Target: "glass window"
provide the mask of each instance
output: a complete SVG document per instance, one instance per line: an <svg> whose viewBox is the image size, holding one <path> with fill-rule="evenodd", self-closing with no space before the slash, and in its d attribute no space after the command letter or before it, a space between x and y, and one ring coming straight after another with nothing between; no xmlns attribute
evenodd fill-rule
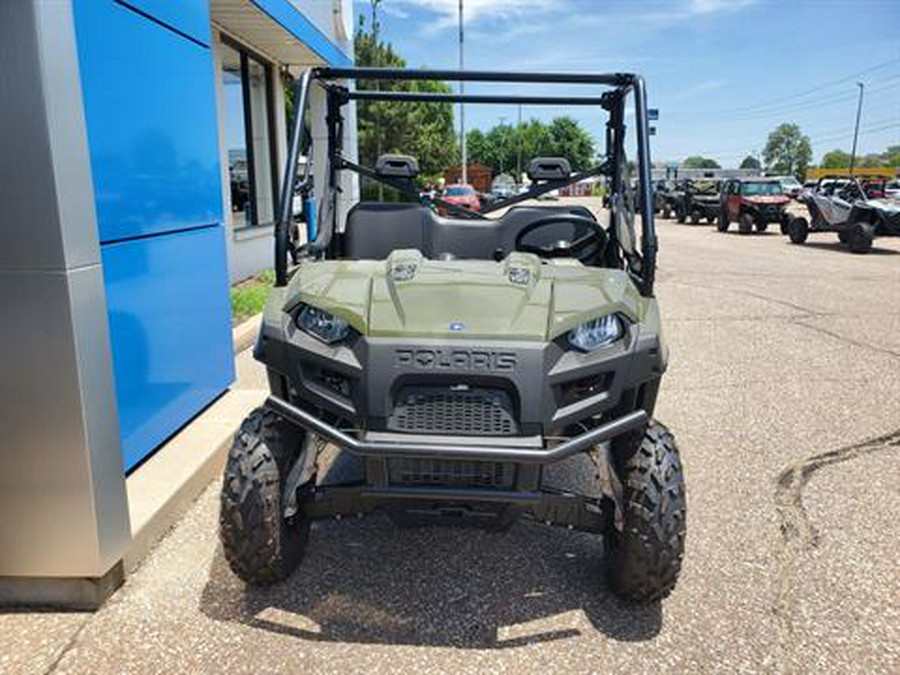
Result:
<svg viewBox="0 0 900 675"><path fill-rule="evenodd" d="M224 140L227 151L233 228L270 224L274 221L276 197L276 191L272 128L272 74L270 66L223 36L221 52L225 126Z"/></svg>

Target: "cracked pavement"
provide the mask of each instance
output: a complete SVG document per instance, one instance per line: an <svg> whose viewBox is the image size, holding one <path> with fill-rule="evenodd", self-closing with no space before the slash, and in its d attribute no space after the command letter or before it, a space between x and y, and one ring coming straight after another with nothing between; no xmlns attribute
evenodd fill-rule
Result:
<svg viewBox="0 0 900 675"><path fill-rule="evenodd" d="M628 607L609 595L600 571L602 543L595 537L523 522L501 534L459 529L398 529L382 517L319 524L314 528L307 560L288 582L268 589L246 590L227 569L216 541L218 484L214 484L105 607L95 614L0 613L0 671L13 673L326 672L733 672L900 673L900 572L894 556L900 536L900 467L900 239L878 239L870 256L853 256L834 243L835 235L811 235L810 244L797 248L775 232L744 236L662 220L658 290L671 357L656 413L677 435L685 466L689 507L686 561L679 587L661 606ZM243 381L260 382L246 352L238 360ZM564 471L577 478L590 468L573 461Z"/></svg>

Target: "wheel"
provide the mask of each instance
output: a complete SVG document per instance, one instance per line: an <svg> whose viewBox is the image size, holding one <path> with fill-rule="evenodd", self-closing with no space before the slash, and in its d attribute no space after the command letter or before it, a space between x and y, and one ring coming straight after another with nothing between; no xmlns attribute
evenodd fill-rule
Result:
<svg viewBox="0 0 900 675"><path fill-rule="evenodd" d="M686 217L683 207L678 206L675 211L676 221L680 224L685 223Z"/></svg>
<svg viewBox="0 0 900 675"><path fill-rule="evenodd" d="M667 204L663 206L662 211L661 218L664 219L670 219L672 214L670 206Z"/></svg>
<svg viewBox="0 0 900 675"><path fill-rule="evenodd" d="M691 210L690 217L692 224L699 224L702 218L702 215L699 209L695 208Z"/></svg>
<svg viewBox="0 0 900 675"><path fill-rule="evenodd" d="M858 222L854 224L849 232L849 240L848 242L851 252L861 254L868 253L871 249L874 237L874 229L869 223L863 222Z"/></svg>
<svg viewBox="0 0 900 675"><path fill-rule="evenodd" d="M765 232L768 227L768 222L764 221L765 220L758 219L755 223L756 228L757 232Z"/></svg>
<svg viewBox="0 0 900 675"><path fill-rule="evenodd" d="M805 218L801 217L795 217L790 220L788 224L788 235L792 243L797 244L803 244L807 239L809 231L809 225Z"/></svg>
<svg viewBox="0 0 900 675"><path fill-rule="evenodd" d="M309 531L309 521L298 514L290 521L283 517L282 482L301 450L304 432L271 412L257 408L243 422L234 440L226 463L220 501L220 538L226 558L233 572L246 583L259 585L275 583L288 577L300 563L305 549Z"/></svg>
<svg viewBox="0 0 900 675"><path fill-rule="evenodd" d="M720 211L717 223L717 227L718 231L722 232L726 232L729 227L729 221L727 212L724 208Z"/></svg>
<svg viewBox="0 0 900 675"><path fill-rule="evenodd" d="M843 244L849 244L850 238L850 234L848 230L840 230L837 232L839 240Z"/></svg>
<svg viewBox="0 0 900 675"><path fill-rule="evenodd" d="M714 223L716 219L715 216L711 215L708 215L707 218L707 222L708 224L712 224Z"/></svg>
<svg viewBox="0 0 900 675"><path fill-rule="evenodd" d="M779 221L780 229L782 235L788 235L788 228L790 217L787 213L783 213Z"/></svg>
<svg viewBox="0 0 900 675"><path fill-rule="evenodd" d="M683 473L674 436L660 423L651 420L633 453L616 468L623 490L623 530L612 528L607 537L607 578L614 592L624 599L635 602L652 602L666 597L675 586L683 558L686 527L686 503Z"/></svg>
<svg viewBox="0 0 900 675"><path fill-rule="evenodd" d="M738 231L742 234L749 234L753 231L754 222L752 216L748 213L744 213L740 215Z"/></svg>

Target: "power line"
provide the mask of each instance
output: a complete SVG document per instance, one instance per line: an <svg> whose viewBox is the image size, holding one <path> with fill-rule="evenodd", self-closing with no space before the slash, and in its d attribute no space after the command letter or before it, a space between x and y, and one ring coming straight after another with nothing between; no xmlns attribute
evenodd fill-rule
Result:
<svg viewBox="0 0 900 675"><path fill-rule="evenodd" d="M772 109L766 112L752 113L744 115L737 114L732 116L727 120L721 120L729 123L747 121L777 116L820 107L824 104L836 103L857 98L856 92L851 93L834 94ZM900 81L900 73L881 81L879 86L870 89L868 93L875 93L891 89L899 86L895 82Z"/></svg>
<svg viewBox="0 0 900 675"><path fill-rule="evenodd" d="M870 124L860 130L860 135L868 135L889 129L900 127L900 121L894 120L882 120ZM827 142L840 139L852 135L851 130L839 132L834 131L808 136L810 143L817 143ZM699 153L704 156L712 156L731 158L745 155L752 150L745 149L733 148L733 149L718 151L711 151L707 149Z"/></svg>
<svg viewBox="0 0 900 675"><path fill-rule="evenodd" d="M827 89L836 85L856 79L867 73L870 73L895 63L900 62L900 57L896 57L864 69L856 73L836 79L808 89L781 97L780 101L790 100L804 97L811 93ZM761 104L759 105L732 109L732 111L739 112L745 112L757 110L764 110L774 106L771 104Z"/></svg>

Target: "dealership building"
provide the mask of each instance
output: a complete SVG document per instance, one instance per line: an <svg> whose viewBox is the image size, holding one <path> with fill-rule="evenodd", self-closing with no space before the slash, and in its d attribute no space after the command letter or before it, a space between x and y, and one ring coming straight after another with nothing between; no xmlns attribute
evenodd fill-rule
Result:
<svg viewBox="0 0 900 675"><path fill-rule="evenodd" d="M121 580L123 563L134 538L127 481L144 471L155 452L227 391L235 375L228 285L272 266L274 221L286 153L288 109L286 92L303 67L352 65L352 0L5 0L0 3L0 52L4 69L0 87L0 181L4 194L0 240L0 424L5 432L0 457L0 560L0 601L92 603ZM315 89L310 98L312 138L324 138L324 97ZM358 189L352 181L343 190L344 206L356 200ZM347 123L346 148L355 148L355 119ZM325 163L309 157L315 175Z"/></svg>

